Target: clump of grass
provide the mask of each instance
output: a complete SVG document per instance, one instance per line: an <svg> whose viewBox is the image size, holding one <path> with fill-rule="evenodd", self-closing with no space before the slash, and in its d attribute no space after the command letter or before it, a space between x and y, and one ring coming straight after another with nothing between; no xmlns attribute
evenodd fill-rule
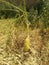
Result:
<svg viewBox="0 0 49 65"><path fill-rule="evenodd" d="M27 36L25 40L24 47L24 51L28 51L30 48L30 41L29 30L29 23L30 25L28 18L28 16L26 8L26 0L24 0L24 9L25 13L24 14L25 22L27 26Z"/></svg>

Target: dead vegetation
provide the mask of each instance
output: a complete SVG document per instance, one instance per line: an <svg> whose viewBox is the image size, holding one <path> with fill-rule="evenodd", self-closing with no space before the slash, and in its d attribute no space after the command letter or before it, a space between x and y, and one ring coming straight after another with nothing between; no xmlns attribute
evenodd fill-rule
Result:
<svg viewBox="0 0 49 65"><path fill-rule="evenodd" d="M27 34L27 31L23 29L23 27L19 29L14 26L14 20L10 19L12 20L7 20L9 19L5 20L0 20L0 65L49 65L49 29L44 29L44 30L43 34L40 29L36 29L32 30L30 29L29 33L30 37L30 51L28 52L24 52L23 50L24 46L23 48L24 44L24 42L26 38Z"/></svg>

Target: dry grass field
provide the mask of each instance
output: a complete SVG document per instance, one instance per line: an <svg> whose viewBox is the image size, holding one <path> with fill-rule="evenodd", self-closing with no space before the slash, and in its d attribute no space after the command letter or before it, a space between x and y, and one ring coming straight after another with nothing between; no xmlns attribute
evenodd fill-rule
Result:
<svg viewBox="0 0 49 65"><path fill-rule="evenodd" d="M1 19L0 22L0 65L49 65L49 28L43 30L45 31L43 32L42 33L40 29L36 29L36 28L32 30L31 28L29 32L30 38L30 51L27 52L23 51L23 47L24 43L25 40L27 35L27 31L24 27L20 25L19 27L15 27L15 19Z"/></svg>

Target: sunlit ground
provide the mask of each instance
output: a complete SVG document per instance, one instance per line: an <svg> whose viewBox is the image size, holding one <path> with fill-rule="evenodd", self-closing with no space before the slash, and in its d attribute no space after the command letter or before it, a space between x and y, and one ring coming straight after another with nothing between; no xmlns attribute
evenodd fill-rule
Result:
<svg viewBox="0 0 49 65"><path fill-rule="evenodd" d="M49 28L44 30L46 32L44 33L43 33L39 30L41 29L33 29L35 30L30 29L29 34L30 32L29 36L30 34L30 51L28 52L24 52L23 49L24 42L26 38L27 34L27 32L25 28L23 26L15 27L15 19L2 19L4 20L0 20L0 65L49 65Z"/></svg>

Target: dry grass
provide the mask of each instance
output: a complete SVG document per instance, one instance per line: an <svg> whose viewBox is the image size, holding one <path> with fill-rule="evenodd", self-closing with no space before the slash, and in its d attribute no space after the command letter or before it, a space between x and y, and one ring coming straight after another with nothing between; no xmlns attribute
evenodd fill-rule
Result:
<svg viewBox="0 0 49 65"><path fill-rule="evenodd" d="M30 47L30 51L28 52L24 52L23 49L24 42L26 38L27 34L27 31L21 26L20 25L18 30L18 26L16 29L15 24L14 20L15 21L16 20L12 19L5 19L7 20L4 19L2 20L0 20L0 65L49 65L49 29L44 29L44 34L42 33L41 32L40 29L38 29L30 30L29 34L30 32L30 44L31 42ZM42 36L41 34L42 34L44 35Z"/></svg>

